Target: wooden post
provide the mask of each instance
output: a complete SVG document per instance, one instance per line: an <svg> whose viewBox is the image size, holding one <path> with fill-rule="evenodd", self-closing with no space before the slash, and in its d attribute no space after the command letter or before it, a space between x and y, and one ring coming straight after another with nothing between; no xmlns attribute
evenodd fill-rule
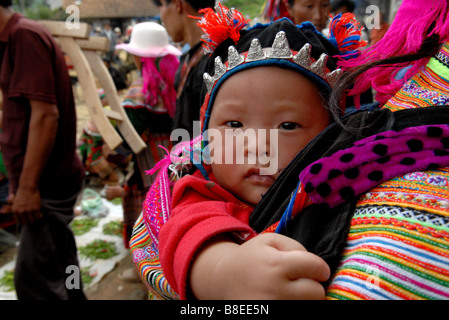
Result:
<svg viewBox="0 0 449 320"><path fill-rule="evenodd" d="M105 143L113 150L120 146L124 142L120 136L110 122L103 110L103 107L97 92L93 74L88 62L80 47L72 37L59 37L59 43L62 49L70 58L75 69L76 70L79 82L82 88L89 113Z"/></svg>
<svg viewBox="0 0 449 320"><path fill-rule="evenodd" d="M61 48L70 58L77 74L79 82L82 88L89 113L106 144L113 150L122 144L123 140L109 120L115 120L118 128L120 132L134 153L139 154L147 147L131 123L119 100L118 94L111 76L100 57L98 51L106 52L109 48L109 40L104 37L89 37L90 31L90 26L85 23L80 23L79 29L67 29L64 22L40 20L39 22L47 28L59 44ZM96 76L103 88L109 104L112 110L108 110L103 107L97 92L94 75Z"/></svg>
<svg viewBox="0 0 449 320"><path fill-rule="evenodd" d="M135 154L139 153L145 149L146 145L136 131L129 119L119 100L116 88L109 72L100 57L95 51L89 50L83 50L84 53L94 73L97 77L105 92L106 97L112 110L109 110L107 115L117 121L117 126L124 138Z"/></svg>

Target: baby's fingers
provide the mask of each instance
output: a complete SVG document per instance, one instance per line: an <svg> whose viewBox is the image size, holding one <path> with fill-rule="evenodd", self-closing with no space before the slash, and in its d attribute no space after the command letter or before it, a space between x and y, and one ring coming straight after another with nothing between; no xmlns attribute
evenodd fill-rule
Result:
<svg viewBox="0 0 449 320"><path fill-rule="evenodd" d="M330 268L324 260L318 256L312 253L305 251L291 251L282 253L282 258L283 260L282 265L284 266L286 275L290 280L305 279L303 278L310 279L320 282L323 282L328 280L330 276Z"/></svg>
<svg viewBox="0 0 449 320"><path fill-rule="evenodd" d="M284 300L321 300L325 299L325 290L323 286L318 282L307 278L303 278L289 282L284 289Z"/></svg>

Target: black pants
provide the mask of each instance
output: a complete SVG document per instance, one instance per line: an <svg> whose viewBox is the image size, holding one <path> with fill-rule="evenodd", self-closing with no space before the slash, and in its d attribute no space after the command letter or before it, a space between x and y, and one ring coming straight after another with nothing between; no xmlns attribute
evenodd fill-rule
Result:
<svg viewBox="0 0 449 320"><path fill-rule="evenodd" d="M77 249L74 236L69 226L74 216L73 208L76 201L76 195L69 199L61 201L42 199L42 211L43 217L31 224L23 225L20 234L20 240L14 278L17 297L20 300L86 300L82 288L80 271L80 289L73 289L73 286L66 287L66 280L71 274L66 272L68 266L75 266L79 271L79 265L77 255Z"/></svg>

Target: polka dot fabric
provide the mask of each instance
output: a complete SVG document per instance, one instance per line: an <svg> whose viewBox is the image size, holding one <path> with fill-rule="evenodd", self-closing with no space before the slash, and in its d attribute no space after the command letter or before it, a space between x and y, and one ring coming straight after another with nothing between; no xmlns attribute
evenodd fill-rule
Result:
<svg viewBox="0 0 449 320"><path fill-rule="evenodd" d="M409 172L434 169L449 165L449 125L434 126L426 126L413 127L398 131L390 131L357 141L352 148L341 150L329 157L323 158L308 166L300 175L300 180L312 201L319 204L326 203L332 208L368 191L379 184L392 178Z"/></svg>

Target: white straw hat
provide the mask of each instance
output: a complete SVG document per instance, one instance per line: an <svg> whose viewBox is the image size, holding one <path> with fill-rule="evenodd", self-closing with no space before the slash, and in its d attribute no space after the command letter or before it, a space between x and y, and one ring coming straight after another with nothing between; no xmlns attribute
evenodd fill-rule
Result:
<svg viewBox="0 0 449 320"><path fill-rule="evenodd" d="M178 56L182 54L180 50L169 44L168 35L166 29L161 25L155 22L143 22L135 25L132 30L129 44L124 43L116 45L115 49L122 49L137 56L144 57L161 57L170 54Z"/></svg>

